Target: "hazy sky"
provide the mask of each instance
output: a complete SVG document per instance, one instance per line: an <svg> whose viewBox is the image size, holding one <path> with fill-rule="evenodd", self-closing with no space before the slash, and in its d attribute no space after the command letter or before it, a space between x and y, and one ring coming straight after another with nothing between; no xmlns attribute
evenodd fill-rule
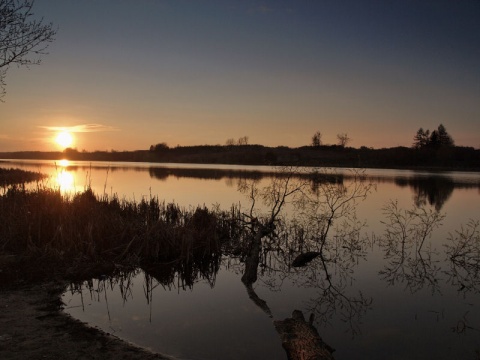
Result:
<svg viewBox="0 0 480 360"><path fill-rule="evenodd" d="M353 139L351 146L385 147L410 146L418 127L433 130L442 122L458 145L480 147L480 0L347 1L297 0L288 1L116 0L35 0L35 14L58 26L58 33L41 65L29 69L12 67L6 76L7 93L0 105L0 151L27 150L58 150L51 140L60 127L73 127L77 150L125 150L148 149L151 144L166 142L169 146L203 144L224 144L227 139L248 136L251 143L273 146L284 145L294 147L310 144L312 135L319 129L324 143L335 144L337 133L346 133Z"/></svg>

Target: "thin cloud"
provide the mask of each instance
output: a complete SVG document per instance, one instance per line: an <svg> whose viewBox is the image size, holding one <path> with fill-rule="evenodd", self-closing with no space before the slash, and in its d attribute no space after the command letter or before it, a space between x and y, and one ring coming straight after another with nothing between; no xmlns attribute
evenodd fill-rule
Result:
<svg viewBox="0 0 480 360"><path fill-rule="evenodd" d="M74 133L83 133L98 132L119 131L119 129L114 127L100 124L81 124L83 125L68 126L64 127L56 126L39 126L39 127L53 132L58 131L68 131Z"/></svg>
<svg viewBox="0 0 480 360"><path fill-rule="evenodd" d="M259 14L266 15L275 13L277 14L281 13L285 13L289 14L293 13L293 9L290 7L285 7L277 6L277 4L274 5L276 6L271 6L263 4L260 4L260 5L248 8L247 11L250 14Z"/></svg>
<svg viewBox="0 0 480 360"><path fill-rule="evenodd" d="M264 14L270 13L274 11L274 9L273 8L263 4L249 9L249 12L253 14L257 13Z"/></svg>
<svg viewBox="0 0 480 360"><path fill-rule="evenodd" d="M257 9L258 12L265 13L269 13L274 11L274 9L273 8L266 5L260 5Z"/></svg>

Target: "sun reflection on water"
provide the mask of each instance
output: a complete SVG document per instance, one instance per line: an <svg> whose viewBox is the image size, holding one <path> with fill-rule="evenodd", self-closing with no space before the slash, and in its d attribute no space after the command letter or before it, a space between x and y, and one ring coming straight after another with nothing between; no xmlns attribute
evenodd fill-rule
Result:
<svg viewBox="0 0 480 360"><path fill-rule="evenodd" d="M57 171L56 181L62 193L75 192L75 179L73 173L67 169L70 164L69 160L64 159L55 164L58 166Z"/></svg>
<svg viewBox="0 0 480 360"><path fill-rule="evenodd" d="M58 164L60 166L64 168L68 167L70 164L69 160L65 159L63 159L59 161Z"/></svg>

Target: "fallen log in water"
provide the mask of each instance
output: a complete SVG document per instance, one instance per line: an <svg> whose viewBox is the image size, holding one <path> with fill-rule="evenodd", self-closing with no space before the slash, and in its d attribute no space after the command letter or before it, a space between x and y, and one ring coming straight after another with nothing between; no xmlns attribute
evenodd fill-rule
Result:
<svg viewBox="0 0 480 360"><path fill-rule="evenodd" d="M334 350L322 340L317 330L312 324L313 318L308 322L306 321L302 312L296 309L292 314L292 318L288 318L282 321L275 321L274 325L282 340L282 345L286 352L289 360L332 360L334 359L332 354Z"/></svg>
<svg viewBox="0 0 480 360"><path fill-rule="evenodd" d="M304 266L320 255L322 253L318 252L310 251L311 252L302 253L296 257L292 263L293 268L294 267L300 267Z"/></svg>

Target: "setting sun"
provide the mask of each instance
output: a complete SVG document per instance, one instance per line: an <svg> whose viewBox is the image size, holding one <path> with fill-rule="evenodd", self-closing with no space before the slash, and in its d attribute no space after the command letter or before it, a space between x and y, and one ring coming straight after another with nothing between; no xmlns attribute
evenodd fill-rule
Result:
<svg viewBox="0 0 480 360"><path fill-rule="evenodd" d="M70 147L73 143L73 137L71 133L67 131L60 131L55 138L55 142L60 146L64 148Z"/></svg>

